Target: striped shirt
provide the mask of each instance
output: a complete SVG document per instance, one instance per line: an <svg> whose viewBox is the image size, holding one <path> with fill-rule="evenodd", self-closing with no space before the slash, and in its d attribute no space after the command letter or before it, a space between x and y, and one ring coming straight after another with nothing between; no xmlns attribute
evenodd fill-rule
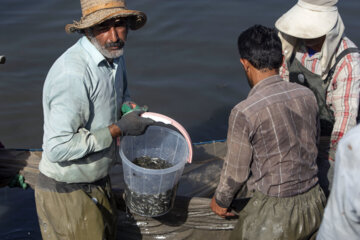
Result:
<svg viewBox="0 0 360 240"><path fill-rule="evenodd" d="M218 205L222 207L229 207L233 197L246 181L249 190L257 190L269 196L286 197L297 195L307 191L318 182L316 161L317 153L316 141L318 130L318 122L317 118L318 110L314 94L308 89L298 84L284 81L278 76L272 76L261 81L252 88L248 97L233 108L230 115L227 142L228 148L221 174L220 181L215 193L215 198Z"/></svg>
<svg viewBox="0 0 360 240"><path fill-rule="evenodd" d="M356 120L359 110L360 78L360 53L352 53L345 56L337 65L331 81L327 90L326 105L334 112L335 122L331 137L329 157L330 160L334 160L335 152L337 144L339 141L347 131L356 125ZM321 75L320 53L317 53L310 57L305 47L304 46L299 49L295 56L301 63L305 67L312 72L318 75ZM337 51L336 56L337 56L343 51L348 48L355 48L356 46L353 42L346 37L344 37L341 42ZM280 74L283 79L289 81L289 75L288 68L285 61L283 65L280 69Z"/></svg>

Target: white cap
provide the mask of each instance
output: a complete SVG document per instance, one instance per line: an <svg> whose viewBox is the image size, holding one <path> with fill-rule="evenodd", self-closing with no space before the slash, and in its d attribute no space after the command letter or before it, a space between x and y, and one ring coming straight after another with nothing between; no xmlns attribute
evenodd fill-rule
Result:
<svg viewBox="0 0 360 240"><path fill-rule="evenodd" d="M295 6L294 6L277 20L275 24L276 28L280 31L288 35L298 38L307 39L311 39L320 37L325 35L334 27L338 20L339 16L338 10L336 6L337 0L299 0Z"/></svg>

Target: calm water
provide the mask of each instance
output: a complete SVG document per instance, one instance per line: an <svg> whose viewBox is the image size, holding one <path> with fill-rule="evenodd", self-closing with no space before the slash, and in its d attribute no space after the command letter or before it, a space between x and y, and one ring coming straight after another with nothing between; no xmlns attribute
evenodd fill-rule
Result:
<svg viewBox="0 0 360 240"><path fill-rule="evenodd" d="M126 59L130 91L135 102L148 105L151 111L165 114L177 120L187 129L194 142L226 138L227 120L231 107L246 97L249 89L238 60L236 41L240 32L250 26L258 23L268 26L273 26L277 18L297 1L225 0L221 1L209 0L140 0L132 1L128 0L128 7L144 11L149 18L145 28L130 33L126 47ZM43 131L42 127L43 121L41 101L43 83L49 68L59 55L74 43L80 37L76 34L70 35L65 33L64 26L80 16L80 1L40 0L1 0L0 9L0 55L6 55L7 63L0 66L0 141L8 148L41 148ZM32 190L26 191L4 188L0 192L0 239L40 239ZM340 12L345 23L347 36L360 46L360 21L358 13L360 9L360 0L341 0L338 5Z"/></svg>

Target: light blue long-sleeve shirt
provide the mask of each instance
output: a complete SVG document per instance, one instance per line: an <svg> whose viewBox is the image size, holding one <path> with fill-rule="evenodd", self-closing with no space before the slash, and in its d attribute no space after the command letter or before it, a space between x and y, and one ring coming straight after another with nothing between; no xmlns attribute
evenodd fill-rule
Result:
<svg viewBox="0 0 360 240"><path fill-rule="evenodd" d="M123 55L110 64L88 39L84 36L55 61L46 78L43 90L43 102L44 120L43 153L39 168L43 174L58 181L71 183L78 182L92 182L108 175L110 168L116 160L118 156L116 144L111 135L108 126L120 119L120 109L123 102L130 99L126 86L126 75L124 59Z"/></svg>

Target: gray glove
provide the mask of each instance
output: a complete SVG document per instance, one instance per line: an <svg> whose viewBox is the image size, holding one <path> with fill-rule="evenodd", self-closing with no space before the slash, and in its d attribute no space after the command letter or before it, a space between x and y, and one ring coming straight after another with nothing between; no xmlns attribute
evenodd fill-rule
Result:
<svg viewBox="0 0 360 240"><path fill-rule="evenodd" d="M151 119L147 118L142 118L140 115L145 112L144 111L136 110L124 115L123 115L121 119L118 121L114 123L114 124L120 128L122 135L123 136L130 135L134 136L143 134L147 127L155 122Z"/></svg>

